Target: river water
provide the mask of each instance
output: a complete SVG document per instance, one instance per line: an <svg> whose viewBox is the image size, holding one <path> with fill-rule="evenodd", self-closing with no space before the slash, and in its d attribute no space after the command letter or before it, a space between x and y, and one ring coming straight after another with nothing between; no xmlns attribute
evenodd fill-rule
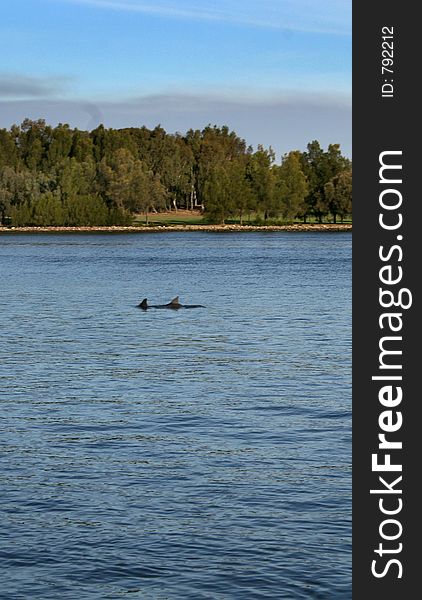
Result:
<svg viewBox="0 0 422 600"><path fill-rule="evenodd" d="M172 233L132 234L4 234L0 239L1 282L0 307L2 318L0 368L2 408L1 455L2 524L0 595L3 600L204 599L351 599L351 235L347 233ZM182 303L205 304L205 309L141 311L136 305L144 298L159 305L178 295Z"/></svg>

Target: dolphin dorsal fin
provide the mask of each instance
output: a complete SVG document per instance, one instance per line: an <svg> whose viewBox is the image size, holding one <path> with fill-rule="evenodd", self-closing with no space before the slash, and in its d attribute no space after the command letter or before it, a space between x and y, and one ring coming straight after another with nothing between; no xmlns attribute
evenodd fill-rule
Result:
<svg viewBox="0 0 422 600"><path fill-rule="evenodd" d="M170 303L172 305L176 305L180 304L179 301L179 296L178 296L174 298L173 298Z"/></svg>

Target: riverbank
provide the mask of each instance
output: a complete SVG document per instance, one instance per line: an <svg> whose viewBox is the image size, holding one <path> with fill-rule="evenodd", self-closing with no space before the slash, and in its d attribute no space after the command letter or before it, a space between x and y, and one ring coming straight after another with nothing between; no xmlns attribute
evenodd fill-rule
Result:
<svg viewBox="0 0 422 600"><path fill-rule="evenodd" d="M98 227L94 226L78 227L0 227L0 234L15 233L75 233L79 232L84 233L139 233L162 232L184 232L188 231L211 232L218 232L277 231L300 232L343 232L352 230L352 224L304 224L260 226L231 224L229 225L173 225L135 226L110 226Z"/></svg>

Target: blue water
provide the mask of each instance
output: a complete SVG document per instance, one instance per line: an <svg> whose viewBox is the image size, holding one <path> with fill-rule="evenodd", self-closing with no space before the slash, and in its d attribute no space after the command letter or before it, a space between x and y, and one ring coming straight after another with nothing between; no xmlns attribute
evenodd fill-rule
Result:
<svg viewBox="0 0 422 600"><path fill-rule="evenodd" d="M0 309L2 320L0 361L2 530L0 596L4 600L202 599L351 599L351 235L342 233L173 233L114 235L8 235L0 237L1 284ZM178 295L182 303L205 304L203 309L142 311L136 306L144 296L157 305Z"/></svg>

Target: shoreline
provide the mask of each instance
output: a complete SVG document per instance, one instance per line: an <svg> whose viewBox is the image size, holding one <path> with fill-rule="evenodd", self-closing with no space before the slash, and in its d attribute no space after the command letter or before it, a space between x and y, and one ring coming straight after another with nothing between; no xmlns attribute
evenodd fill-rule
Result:
<svg viewBox="0 0 422 600"><path fill-rule="evenodd" d="M255 232L266 231L309 232L347 232L352 231L352 224L304 224L264 226L244 225L232 224L234 225L179 225L145 226L95 226L69 227L65 226L51 227L10 227L0 226L0 234L27 233L134 233L167 232L244 232L251 231Z"/></svg>

